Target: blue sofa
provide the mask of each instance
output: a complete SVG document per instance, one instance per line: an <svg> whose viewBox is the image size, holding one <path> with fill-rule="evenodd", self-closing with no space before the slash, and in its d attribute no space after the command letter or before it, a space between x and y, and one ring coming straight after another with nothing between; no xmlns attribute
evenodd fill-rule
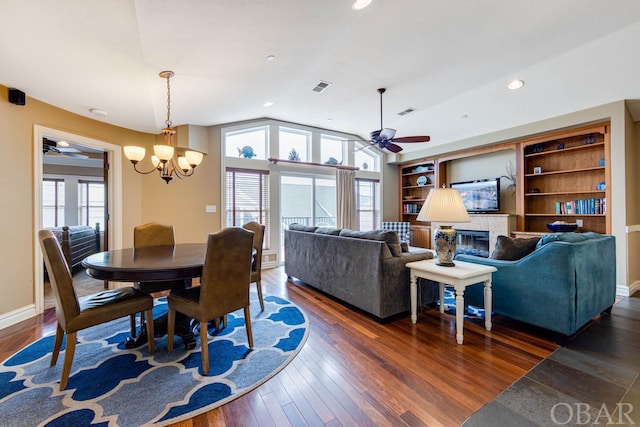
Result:
<svg viewBox="0 0 640 427"><path fill-rule="evenodd" d="M534 251L518 260L510 261L459 254L455 259L465 261L497 267L492 279L493 299L493 312L570 337L599 313L610 310L615 300L616 288L616 271L615 240L614 236L587 232L585 233L556 233L545 235L539 240ZM481 284L470 286L465 293L465 304L483 307L483 288Z"/></svg>

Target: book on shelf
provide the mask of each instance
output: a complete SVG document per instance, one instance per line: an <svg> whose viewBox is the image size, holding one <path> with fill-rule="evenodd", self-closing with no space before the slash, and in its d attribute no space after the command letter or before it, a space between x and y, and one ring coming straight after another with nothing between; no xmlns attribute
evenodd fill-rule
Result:
<svg viewBox="0 0 640 427"><path fill-rule="evenodd" d="M562 214L586 215L591 214L606 214L606 198L591 198L589 199L582 199L563 202L559 201L555 202L555 213L559 215Z"/></svg>

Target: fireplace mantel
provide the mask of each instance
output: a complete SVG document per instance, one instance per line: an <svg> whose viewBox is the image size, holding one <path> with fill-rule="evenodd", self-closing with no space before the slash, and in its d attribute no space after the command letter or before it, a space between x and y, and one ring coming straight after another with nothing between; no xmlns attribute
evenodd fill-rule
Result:
<svg viewBox="0 0 640 427"><path fill-rule="evenodd" d="M492 253L495 248L496 239L498 235L511 236L511 231L515 230L516 220L516 216L511 214L468 214L472 221L468 223L461 223L453 224L453 228L462 230L489 231L489 252ZM447 223L431 222L432 230L434 230L442 224L446 224Z"/></svg>

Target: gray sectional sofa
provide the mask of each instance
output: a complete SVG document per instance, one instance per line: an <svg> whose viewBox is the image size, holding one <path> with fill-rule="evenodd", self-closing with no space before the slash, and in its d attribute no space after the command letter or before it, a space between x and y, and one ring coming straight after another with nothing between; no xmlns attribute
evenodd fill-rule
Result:
<svg viewBox="0 0 640 427"><path fill-rule="evenodd" d="M285 232L285 271L287 276L296 278L338 299L375 316L379 321L388 320L393 316L408 312L410 308L409 286L410 282L409 271L404 265L409 262L433 258L432 251L420 248L408 248L405 244L404 252L396 233L388 230L377 230L364 232L342 229L319 227L307 227L297 224L292 224ZM436 297L434 293L425 299L432 299Z"/></svg>

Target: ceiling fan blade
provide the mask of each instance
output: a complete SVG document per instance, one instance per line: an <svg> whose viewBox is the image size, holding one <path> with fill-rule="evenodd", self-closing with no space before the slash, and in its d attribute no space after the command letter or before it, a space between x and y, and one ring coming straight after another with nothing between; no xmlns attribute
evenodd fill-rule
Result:
<svg viewBox="0 0 640 427"><path fill-rule="evenodd" d="M426 142L430 141L430 136L410 136L406 137L403 137L393 138L393 142L402 143Z"/></svg>
<svg viewBox="0 0 640 427"><path fill-rule="evenodd" d="M390 140L395 136L396 132L396 130L395 129L385 128L380 132L380 135L383 139Z"/></svg>
<svg viewBox="0 0 640 427"><path fill-rule="evenodd" d="M384 148L394 153L397 153L403 150L402 147L399 146L395 144L388 142Z"/></svg>

